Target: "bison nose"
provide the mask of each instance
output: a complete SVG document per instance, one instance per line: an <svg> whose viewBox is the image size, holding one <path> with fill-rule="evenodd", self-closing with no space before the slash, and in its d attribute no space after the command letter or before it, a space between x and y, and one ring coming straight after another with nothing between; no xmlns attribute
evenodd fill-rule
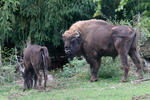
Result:
<svg viewBox="0 0 150 100"><path fill-rule="evenodd" d="M72 51L68 48L65 48L65 52L66 54L70 54L71 52Z"/></svg>

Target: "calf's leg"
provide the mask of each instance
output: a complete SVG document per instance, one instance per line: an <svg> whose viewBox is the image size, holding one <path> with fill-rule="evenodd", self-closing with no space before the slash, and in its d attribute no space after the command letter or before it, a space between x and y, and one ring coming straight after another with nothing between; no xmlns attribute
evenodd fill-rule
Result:
<svg viewBox="0 0 150 100"><path fill-rule="evenodd" d="M27 88L28 90L28 75L27 77L28 73L28 70L26 68L23 75L24 81L24 86L23 90L24 92Z"/></svg>
<svg viewBox="0 0 150 100"><path fill-rule="evenodd" d="M42 79L39 71L40 69L38 68L41 68L37 66L39 65L33 65L34 71L37 77L39 82L39 86L41 86L41 83Z"/></svg>
<svg viewBox="0 0 150 100"><path fill-rule="evenodd" d="M34 72L34 88L37 88L37 82L38 78L36 74Z"/></svg>
<svg viewBox="0 0 150 100"><path fill-rule="evenodd" d="M47 78L48 72L46 67L45 65L43 69L44 79L44 88L46 88Z"/></svg>

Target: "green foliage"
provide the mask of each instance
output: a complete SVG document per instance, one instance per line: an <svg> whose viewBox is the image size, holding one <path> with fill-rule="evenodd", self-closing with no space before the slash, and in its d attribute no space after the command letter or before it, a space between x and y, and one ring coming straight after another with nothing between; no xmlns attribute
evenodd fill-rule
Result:
<svg viewBox="0 0 150 100"><path fill-rule="evenodd" d="M70 78L80 73L85 72L83 70L86 64L87 64L85 59L81 60L79 60L76 58L74 58L74 60L68 62L70 63L67 63L67 64L63 66L63 71L57 74L56 76L59 77L66 78Z"/></svg>
<svg viewBox="0 0 150 100"><path fill-rule="evenodd" d="M9 36L12 36L13 32L13 25L15 22L16 21L15 18L14 12L16 12L18 8L16 7L20 4L18 0L1 0L0 3L0 38L1 42L4 42L5 38L8 39Z"/></svg>
<svg viewBox="0 0 150 100"><path fill-rule="evenodd" d="M138 33L139 37L138 39L139 43L139 45L143 45L144 43L147 39L148 38L150 38L150 27L149 29L150 23L150 17L143 16L137 24L136 24L135 28Z"/></svg>
<svg viewBox="0 0 150 100"><path fill-rule="evenodd" d="M124 6L127 4L128 0L121 0L119 5L117 9L115 10L116 12L119 11L123 10Z"/></svg>
<svg viewBox="0 0 150 100"><path fill-rule="evenodd" d="M118 57L113 61L111 57L103 57L102 60L101 66L99 70L99 76L104 78L108 78L117 77L121 75L122 74L121 70L122 64L121 66L120 59Z"/></svg>
<svg viewBox="0 0 150 100"><path fill-rule="evenodd" d="M25 43L28 37L31 37L32 43L37 43L42 45L46 44L50 44L54 46L58 46L63 43L62 42L61 34L67 29L68 29L71 24L79 20L88 19L92 18L92 16L94 12L95 5L92 1L88 0L76 0L78 1L70 0L43 0L45 1L39 0L1 0L0 3L0 36L2 40L1 42L9 44L11 43L14 46L20 49L24 48Z"/></svg>
<svg viewBox="0 0 150 100"><path fill-rule="evenodd" d="M95 9L96 10L94 16L95 17L105 19L109 19L110 18L114 19L116 16L117 15L121 15L120 14L115 12L115 10L118 6L120 2L119 0L93 0L95 4L96 2L97 6ZM117 16L118 17L118 18L122 16Z"/></svg>
<svg viewBox="0 0 150 100"><path fill-rule="evenodd" d="M0 67L0 83L1 85L5 83L12 82L14 81L15 77L14 70L15 72L14 66L12 65L6 65L8 66L4 66Z"/></svg>
<svg viewBox="0 0 150 100"><path fill-rule="evenodd" d="M141 28L142 29L142 33L146 33L147 36L150 37L150 27L149 29L150 23L150 1L148 0L141 0L143 1L139 0L122 0L120 3L119 7L117 7L119 8L115 10L119 11L124 10L128 10L128 12L130 12L134 14L133 16L132 14L132 18L134 18L136 13L137 14L139 15L137 17L139 18L137 19L138 21L137 26ZM129 6L131 6L134 5L136 6L130 11L129 10ZM122 3L123 2L125 3Z"/></svg>
<svg viewBox="0 0 150 100"><path fill-rule="evenodd" d="M145 26L150 26L150 22L146 19L150 19L150 1L148 0L122 0L119 5L117 9L116 10L117 12L121 12L121 9L123 11L127 11L127 13L132 13L127 16L129 19L129 17L134 18L135 15L140 14L142 15L139 15L143 17L141 18L142 20L140 23L143 23L143 19L144 20L148 22L143 24L147 25ZM129 8L132 6L135 6L133 8Z"/></svg>
<svg viewBox="0 0 150 100"><path fill-rule="evenodd" d="M81 80L79 79L85 80L86 78L86 80L90 79L90 73L89 66L86 61L85 59L81 60L79 60L76 58L72 61L71 61L65 65L63 67L63 71L59 73L56 75L57 77L66 78L72 78L72 77L77 80ZM103 78L110 78L120 76L121 72L121 66L119 58L116 58L113 62L112 58L108 57L103 57L100 69L99 70L99 76Z"/></svg>
<svg viewBox="0 0 150 100"><path fill-rule="evenodd" d="M101 16L102 12L101 11L101 1L103 0L93 0L95 4L96 2L97 4L97 8L95 8L96 12L94 13L93 17Z"/></svg>
<svg viewBox="0 0 150 100"><path fill-rule="evenodd" d="M112 20L107 20L108 22L114 25L126 25L132 27L132 24L130 20L116 20L110 21Z"/></svg>
<svg viewBox="0 0 150 100"><path fill-rule="evenodd" d="M62 32L63 32L70 27L71 24L79 20L87 19L92 18L92 14L94 13L94 5L91 1L87 0L76 0L78 1L70 0L47 0L47 7L45 11L45 24L46 32L50 33L46 35L48 35L48 37L51 37L51 40L54 45L59 45L61 41L61 36ZM46 10L49 9L48 11Z"/></svg>
<svg viewBox="0 0 150 100"><path fill-rule="evenodd" d="M95 15L100 16L102 17L100 18L110 19L111 17L111 20L116 19L121 20L119 19L123 19L130 20L134 18L134 16L140 13L146 15L146 16L150 16L150 1L148 0L92 0L97 3L96 12L95 10Z"/></svg>
<svg viewBox="0 0 150 100"><path fill-rule="evenodd" d="M15 51L15 49L10 49L12 50L3 49L6 51L2 51L3 58L6 58L4 59L3 60L3 64L4 65L0 66L0 84L8 83L9 81L9 83L14 81L15 77L15 73L14 73L16 65L17 65Z"/></svg>

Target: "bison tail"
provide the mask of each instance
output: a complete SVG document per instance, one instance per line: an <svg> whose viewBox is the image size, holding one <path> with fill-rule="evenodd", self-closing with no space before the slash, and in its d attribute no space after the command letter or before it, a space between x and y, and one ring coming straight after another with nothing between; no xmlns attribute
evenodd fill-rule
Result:
<svg viewBox="0 0 150 100"><path fill-rule="evenodd" d="M45 69L46 65L46 60L45 55L44 48L41 48L41 52L43 65L43 69Z"/></svg>
<svg viewBox="0 0 150 100"><path fill-rule="evenodd" d="M48 67L47 63L48 63L46 59L47 55L47 51L48 52L46 47L42 47L41 49L42 61L43 65L42 66L44 77L45 82L44 85L46 87L47 73L46 74L47 70L47 66Z"/></svg>
<svg viewBox="0 0 150 100"><path fill-rule="evenodd" d="M131 45L132 48L136 48L136 44L137 46L136 41L136 31L134 29L134 34L133 39Z"/></svg>

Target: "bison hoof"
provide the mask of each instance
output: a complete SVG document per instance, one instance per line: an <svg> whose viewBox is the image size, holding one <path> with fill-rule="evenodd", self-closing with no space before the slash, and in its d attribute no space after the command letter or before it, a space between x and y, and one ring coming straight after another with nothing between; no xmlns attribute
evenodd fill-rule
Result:
<svg viewBox="0 0 150 100"><path fill-rule="evenodd" d="M32 89L38 89L38 87L36 86Z"/></svg>
<svg viewBox="0 0 150 100"><path fill-rule="evenodd" d="M24 93L26 89L23 89L23 91Z"/></svg>
<svg viewBox="0 0 150 100"><path fill-rule="evenodd" d="M142 79L143 79L143 76L140 76L137 78Z"/></svg>
<svg viewBox="0 0 150 100"><path fill-rule="evenodd" d="M98 78L92 78L91 77L90 82L93 82L98 81Z"/></svg>
<svg viewBox="0 0 150 100"><path fill-rule="evenodd" d="M124 79L119 82L126 82L128 81Z"/></svg>

